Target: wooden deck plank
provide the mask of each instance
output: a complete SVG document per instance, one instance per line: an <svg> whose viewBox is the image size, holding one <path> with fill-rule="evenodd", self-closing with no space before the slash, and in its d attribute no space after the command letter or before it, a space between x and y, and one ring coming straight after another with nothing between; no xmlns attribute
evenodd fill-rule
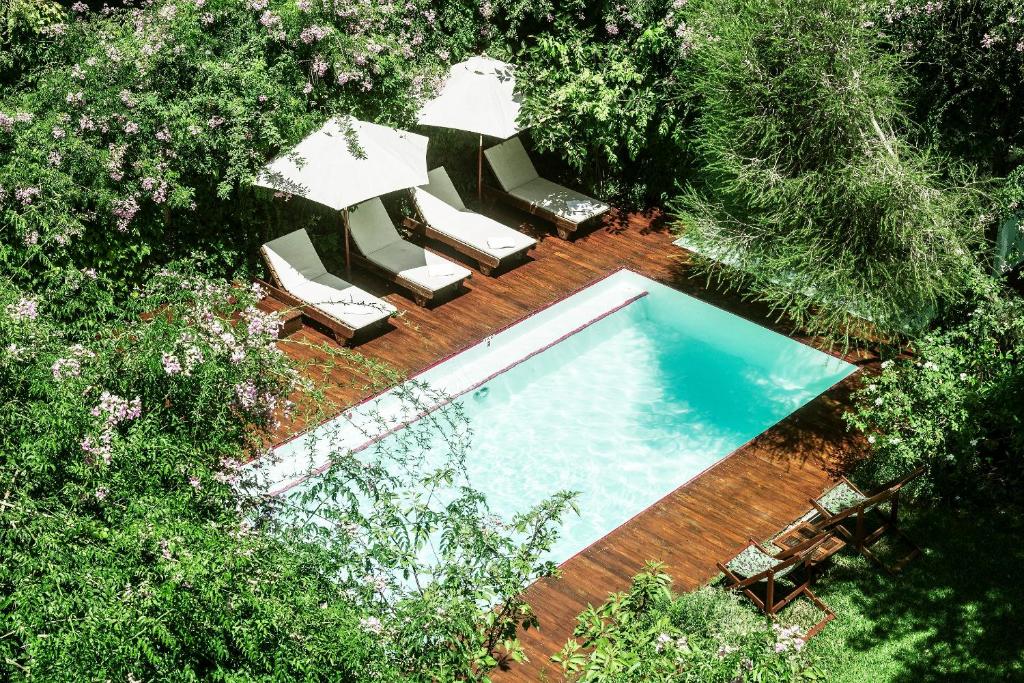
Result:
<svg viewBox="0 0 1024 683"><path fill-rule="evenodd" d="M808 499L828 487L844 462L863 444L846 432L841 416L855 380L850 377L564 563L562 578L541 580L527 590L526 597L539 616L541 627L521 634L530 661L494 673L494 681L559 680L559 670L548 660L571 635L577 614L588 604L600 604L611 591L624 590L647 560L664 561L679 590L693 589L716 575L715 563L740 549L749 537L764 539L808 509ZM658 213L609 215L603 224L568 243L546 233L545 227L521 213L487 206L489 215L541 238L525 263L491 278L476 272L462 295L429 309L418 308L394 287L366 273L353 272L354 283L391 301L400 311L390 331L359 346L356 351L373 360L386 362L404 375L412 375L623 266L783 334L791 331L762 307L731 294L706 290L704 278L690 276L687 252L675 247ZM290 356L310 365L305 373L326 383L325 392L339 411L381 390L380 380L354 361L338 362L325 373L316 367L331 360L321 346L334 344L316 329L304 327L279 344ZM325 417L299 415L274 435L277 444ZM813 340L794 335L798 340L870 368L877 362L870 356L837 353Z"/></svg>

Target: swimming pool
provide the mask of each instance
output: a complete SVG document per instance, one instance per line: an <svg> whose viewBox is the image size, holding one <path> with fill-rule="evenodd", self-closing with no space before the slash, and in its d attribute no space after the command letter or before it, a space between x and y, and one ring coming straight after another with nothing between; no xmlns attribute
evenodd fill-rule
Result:
<svg viewBox="0 0 1024 683"><path fill-rule="evenodd" d="M854 366L624 269L422 373L415 379L456 398L474 433L467 466L471 483L485 494L494 513L507 518L558 490L579 490L580 516L570 515L550 559L564 561L733 451L854 371ZM415 411L389 391L319 429L331 431L331 448L358 450L379 439L383 447L424 410L430 410L440 399L426 393ZM297 465L303 438L277 448L278 462L267 486L282 492L302 478Z"/></svg>

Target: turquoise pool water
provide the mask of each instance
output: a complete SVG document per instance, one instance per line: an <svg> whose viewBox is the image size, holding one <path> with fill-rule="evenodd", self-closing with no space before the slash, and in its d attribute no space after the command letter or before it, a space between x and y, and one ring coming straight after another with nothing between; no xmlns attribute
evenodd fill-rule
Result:
<svg viewBox="0 0 1024 683"><path fill-rule="evenodd" d="M471 483L485 494L494 513L507 518L558 490L578 490L580 516L570 515L550 559L562 562L709 467L855 370L851 365L638 275L627 272L619 274L649 293L517 365L457 399L473 432L468 466ZM400 433L380 441L386 450Z"/></svg>

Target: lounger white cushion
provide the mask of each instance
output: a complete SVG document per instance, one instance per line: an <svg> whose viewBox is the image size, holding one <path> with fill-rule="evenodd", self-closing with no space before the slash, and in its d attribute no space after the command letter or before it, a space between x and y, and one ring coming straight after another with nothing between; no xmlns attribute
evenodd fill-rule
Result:
<svg viewBox="0 0 1024 683"><path fill-rule="evenodd" d="M536 207L546 210L569 222L581 223L608 211L610 207L602 202L542 178L538 174L518 137L514 137L483 152L502 187L505 192Z"/></svg>
<svg viewBox="0 0 1024 683"><path fill-rule="evenodd" d="M428 173L430 184L413 189L413 197L422 219L436 231L456 241L499 259L530 248L536 243L534 239L487 217L467 210L444 168L440 167Z"/></svg>
<svg viewBox="0 0 1024 683"><path fill-rule="evenodd" d="M469 277L472 272L464 267L401 238L379 198L373 198L354 207L350 214L349 224L352 236L364 257L387 271L422 287L435 292Z"/></svg>
<svg viewBox="0 0 1024 683"><path fill-rule="evenodd" d="M396 311L395 307L336 276L327 271L305 230L301 229L262 245L264 254L274 272L281 287L299 299L317 308L355 330L360 329L387 317Z"/></svg>
<svg viewBox="0 0 1024 683"><path fill-rule="evenodd" d="M607 204L542 178L537 178L509 191L510 194L531 204L549 211L570 222L581 223L607 212L611 208Z"/></svg>

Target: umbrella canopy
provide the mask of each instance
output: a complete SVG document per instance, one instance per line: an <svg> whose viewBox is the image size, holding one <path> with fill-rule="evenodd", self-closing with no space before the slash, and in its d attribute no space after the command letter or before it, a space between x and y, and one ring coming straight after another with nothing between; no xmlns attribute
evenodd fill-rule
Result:
<svg viewBox="0 0 1024 683"><path fill-rule="evenodd" d="M457 129L504 139L517 134L520 129L516 121L521 107L514 93L515 84L514 67L506 63L484 56L475 56L452 67L440 93L421 108L417 119L419 124Z"/></svg>
<svg viewBox="0 0 1024 683"><path fill-rule="evenodd" d="M329 119L324 126L304 139L291 150L268 163L257 177L255 185L300 196L336 210L341 210L358 203L394 191L428 183L426 160L427 137L347 117Z"/></svg>

